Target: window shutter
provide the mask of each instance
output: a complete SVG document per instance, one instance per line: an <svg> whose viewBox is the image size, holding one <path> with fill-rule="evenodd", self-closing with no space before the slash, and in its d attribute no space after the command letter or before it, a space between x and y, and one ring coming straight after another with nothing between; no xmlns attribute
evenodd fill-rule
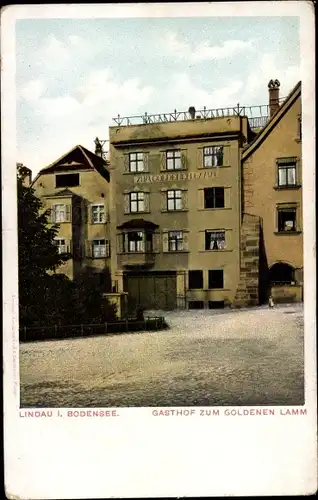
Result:
<svg viewBox="0 0 318 500"><path fill-rule="evenodd" d="M72 241L70 240L65 240L66 252L72 253Z"/></svg>
<svg viewBox="0 0 318 500"><path fill-rule="evenodd" d="M125 154L124 157L124 172L129 172L129 154Z"/></svg>
<svg viewBox="0 0 318 500"><path fill-rule="evenodd" d="M162 236L163 252L168 252L168 234L166 231Z"/></svg>
<svg viewBox="0 0 318 500"><path fill-rule="evenodd" d="M183 232L183 249L184 251L188 251L189 247L188 234L188 232Z"/></svg>
<svg viewBox="0 0 318 500"><path fill-rule="evenodd" d="M52 205L51 210L51 222L54 223L56 222L56 206L54 205Z"/></svg>
<svg viewBox="0 0 318 500"><path fill-rule="evenodd" d="M143 160L144 172L149 172L148 157L148 153L144 153L143 156Z"/></svg>
<svg viewBox="0 0 318 500"><path fill-rule="evenodd" d="M159 250L159 240L160 236L156 231L152 236L153 252L158 252Z"/></svg>
<svg viewBox="0 0 318 500"><path fill-rule="evenodd" d="M182 152L181 155L181 167L184 169L188 168L187 167L187 156L185 152Z"/></svg>
<svg viewBox="0 0 318 500"><path fill-rule="evenodd" d="M166 191L162 191L161 194L161 211L167 211L167 193Z"/></svg>
<svg viewBox="0 0 318 500"><path fill-rule="evenodd" d="M92 242L88 240L86 240L85 243L85 255L87 258L91 258L92 256Z"/></svg>
<svg viewBox="0 0 318 500"><path fill-rule="evenodd" d="M199 148L197 151L197 168L201 168L204 167L203 160L203 152L202 148Z"/></svg>
<svg viewBox="0 0 318 500"><path fill-rule="evenodd" d="M65 220L66 222L70 222L71 220L71 206L72 205L69 204L65 205Z"/></svg>
<svg viewBox="0 0 318 500"><path fill-rule="evenodd" d="M144 210L145 212L149 212L150 210L150 194L146 192L144 194Z"/></svg>
<svg viewBox="0 0 318 500"><path fill-rule="evenodd" d="M125 214L129 214L130 212L130 198L129 194L125 194L124 197L124 212Z"/></svg>
<svg viewBox="0 0 318 500"><path fill-rule="evenodd" d="M181 195L182 197L182 209L187 209L188 207L188 192L185 190L183 190Z"/></svg>
<svg viewBox="0 0 318 500"><path fill-rule="evenodd" d="M166 170L166 154L167 153L163 152L161 154L161 170Z"/></svg>
<svg viewBox="0 0 318 500"><path fill-rule="evenodd" d="M107 223L109 219L108 208L106 204L104 206L104 213L103 222L106 223Z"/></svg>
<svg viewBox="0 0 318 500"><path fill-rule="evenodd" d="M116 236L116 242L117 252L119 253L123 253L124 251L124 233L118 233Z"/></svg>
<svg viewBox="0 0 318 500"><path fill-rule="evenodd" d="M107 240L105 241L106 251L106 257L109 257L110 255L110 244L109 240Z"/></svg>

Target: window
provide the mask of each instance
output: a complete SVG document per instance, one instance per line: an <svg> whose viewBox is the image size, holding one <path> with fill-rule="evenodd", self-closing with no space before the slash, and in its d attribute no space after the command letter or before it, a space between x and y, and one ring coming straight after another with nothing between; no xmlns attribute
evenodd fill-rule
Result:
<svg viewBox="0 0 318 500"><path fill-rule="evenodd" d="M278 232L289 232L296 231L296 208L278 208L277 212L278 220Z"/></svg>
<svg viewBox="0 0 318 500"><path fill-rule="evenodd" d="M141 152L135 152L129 154L129 171L132 172L143 172L144 170L144 154Z"/></svg>
<svg viewBox="0 0 318 500"><path fill-rule="evenodd" d="M218 167L223 165L223 147L221 146L214 146L210 147L205 147L203 150L203 166L206 168L214 167Z"/></svg>
<svg viewBox="0 0 318 500"><path fill-rule="evenodd" d="M56 186L56 188L65 187L72 187L79 186L79 174L77 173L73 173L69 174L59 174L55 176Z"/></svg>
<svg viewBox="0 0 318 500"><path fill-rule="evenodd" d="M218 231L206 230L205 233L205 250L222 250L226 248L225 235L225 231Z"/></svg>
<svg viewBox="0 0 318 500"><path fill-rule="evenodd" d="M55 239L54 242L55 246L57 246L58 253L60 254L67 253L68 251L68 247L67 240L63 239Z"/></svg>
<svg viewBox="0 0 318 500"><path fill-rule="evenodd" d="M281 187L296 186L296 158L287 158L285 159L281 159L277 160L278 174L278 186Z"/></svg>
<svg viewBox="0 0 318 500"><path fill-rule="evenodd" d="M211 289L220 289L224 287L224 281L223 270L209 270L208 273L208 288Z"/></svg>
<svg viewBox="0 0 318 500"><path fill-rule="evenodd" d="M183 208L182 199L182 191L180 190L168 190L167 193L167 210L169 211L180 210Z"/></svg>
<svg viewBox="0 0 318 500"><path fill-rule="evenodd" d="M204 301L190 301L189 300L188 307L190 310L197 309L204 309Z"/></svg>
<svg viewBox="0 0 318 500"><path fill-rule="evenodd" d="M127 240L127 251L130 252L144 252L144 235L142 231L137 231L139 232L131 232L127 233L126 238L127 236L126 242ZM126 247L124 244L124 248Z"/></svg>
<svg viewBox="0 0 318 500"><path fill-rule="evenodd" d="M57 223L69 222L70 220L70 207L69 205L61 204L56 204L52 206L51 214L52 220L52 222Z"/></svg>
<svg viewBox="0 0 318 500"><path fill-rule="evenodd" d="M205 188L204 191L204 207L205 209L216 208L224 208L224 188L222 187L211 187L209 188Z"/></svg>
<svg viewBox="0 0 318 500"><path fill-rule="evenodd" d="M172 150L170 151L166 151L166 166L167 170L177 170L182 168L181 157L181 151L179 150Z"/></svg>
<svg viewBox="0 0 318 500"><path fill-rule="evenodd" d="M104 258L109 256L109 243L107 240L103 239L95 239L97 240L93 240L92 247L92 252L93 258Z"/></svg>
<svg viewBox="0 0 318 500"><path fill-rule="evenodd" d="M101 223L105 223L106 221L105 207L103 204L99 204L97 205L92 205L92 223L94 224Z"/></svg>
<svg viewBox="0 0 318 500"><path fill-rule="evenodd" d="M169 231L168 234L168 250L172 252L177 251L182 251L183 249L183 232L181 231Z"/></svg>
<svg viewBox="0 0 318 500"><path fill-rule="evenodd" d="M208 301L208 305L209 309L224 309L225 304L224 300L222 301Z"/></svg>
<svg viewBox="0 0 318 500"><path fill-rule="evenodd" d="M189 290L194 289L202 289L203 287L203 271L201 270L190 270L188 273L189 283L188 288L189 286Z"/></svg>
<svg viewBox="0 0 318 500"><path fill-rule="evenodd" d="M134 192L129 194L130 200L130 212L144 212L145 210L145 197L143 192Z"/></svg>

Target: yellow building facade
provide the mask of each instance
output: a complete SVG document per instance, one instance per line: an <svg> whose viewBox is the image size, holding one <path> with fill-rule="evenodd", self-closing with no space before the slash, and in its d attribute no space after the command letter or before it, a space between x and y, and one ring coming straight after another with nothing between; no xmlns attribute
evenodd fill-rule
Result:
<svg viewBox="0 0 318 500"><path fill-rule="evenodd" d="M73 257L57 270L72 279L91 277L109 293L117 293L118 300L127 295L131 312L140 306L146 309L194 309L257 305L267 300L270 293L278 299L301 300L303 259L302 238L301 89L300 82L285 100L279 98L279 81L269 82L269 99L265 115L251 119L245 108L196 111L192 106L188 112L115 119L116 125L109 128L109 149L107 162L103 157L102 145L96 139L96 155L81 146L77 146L40 172L32 183L36 194L51 213L51 223L60 224L56 242L60 252L69 251Z"/></svg>
<svg viewBox="0 0 318 500"><path fill-rule="evenodd" d="M270 120L257 136L253 142L242 150L243 206L243 212L259 217L261 225L261 268L264 274L259 277L263 282L263 286L279 299L286 294L286 299L290 298L300 299L302 294L303 245L302 222L302 166L301 143L301 83L298 83L280 107L278 107ZM273 90L269 88L270 95Z"/></svg>
<svg viewBox="0 0 318 500"><path fill-rule="evenodd" d="M110 197L109 174L106 161L81 146L77 146L47 167L41 170L32 183L35 193L42 201L44 210L48 209L51 215L50 222L59 226L56 244L60 252L70 252L73 257L60 267L57 271L66 275L71 279L92 278L96 279L96 283L105 287L105 291L111 291L110 264L110 240L109 201Z"/></svg>
<svg viewBox="0 0 318 500"><path fill-rule="evenodd" d="M133 306L140 304L148 309L199 308L218 307L232 302L238 285L240 265L241 178L240 171L240 148L247 143L251 134L247 118L239 116L200 119L190 114L180 121L110 127L111 225L111 245L113 249L111 260L112 273L118 284L119 290L128 292Z"/></svg>

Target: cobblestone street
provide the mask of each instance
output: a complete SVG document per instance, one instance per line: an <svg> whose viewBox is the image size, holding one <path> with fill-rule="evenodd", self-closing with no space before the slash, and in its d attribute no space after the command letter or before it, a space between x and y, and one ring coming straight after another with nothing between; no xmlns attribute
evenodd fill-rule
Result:
<svg viewBox="0 0 318 500"><path fill-rule="evenodd" d="M279 306L272 310L265 308L235 311L176 311L164 314L171 329L160 332L144 332L105 337L83 338L20 344L21 407L106 407L149 406L294 405L304 403L303 374L303 305Z"/></svg>

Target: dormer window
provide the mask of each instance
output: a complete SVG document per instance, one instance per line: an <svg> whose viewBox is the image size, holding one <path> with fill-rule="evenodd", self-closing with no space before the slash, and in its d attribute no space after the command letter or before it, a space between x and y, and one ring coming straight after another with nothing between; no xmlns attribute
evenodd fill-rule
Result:
<svg viewBox="0 0 318 500"><path fill-rule="evenodd" d="M79 173L72 173L68 174L57 174L55 177L55 182L56 188L67 187L75 187L80 185L80 180Z"/></svg>

